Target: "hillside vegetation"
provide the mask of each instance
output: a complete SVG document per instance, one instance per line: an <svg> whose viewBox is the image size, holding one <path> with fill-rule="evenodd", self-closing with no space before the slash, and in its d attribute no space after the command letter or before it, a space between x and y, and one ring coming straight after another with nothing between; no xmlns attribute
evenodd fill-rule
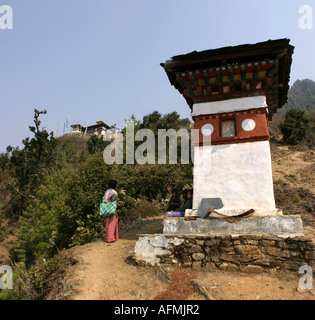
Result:
<svg viewBox="0 0 315 320"><path fill-rule="evenodd" d="M288 99L287 104L280 109L279 112L281 115L292 109L313 113L315 112L315 81L308 79L304 80L296 80L290 89L288 93Z"/></svg>

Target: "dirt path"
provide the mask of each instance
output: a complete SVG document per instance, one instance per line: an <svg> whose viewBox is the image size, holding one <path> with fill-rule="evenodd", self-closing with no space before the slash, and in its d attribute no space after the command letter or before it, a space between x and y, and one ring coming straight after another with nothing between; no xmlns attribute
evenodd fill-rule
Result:
<svg viewBox="0 0 315 320"><path fill-rule="evenodd" d="M273 271L255 274L236 272L181 269L170 269L165 273L157 272L156 268L134 266L128 262L128 258L132 255L135 242L139 233L162 233L162 217L150 219L127 232L121 233L119 242L108 244L104 242L97 242L74 248L69 251L79 261L72 269L66 281L73 283L73 289L70 295L70 299L79 300L133 300L152 299L171 300L175 299L188 300L202 300L206 299L231 300L265 299L276 300L315 300L315 290L300 291L298 283L301 276L297 273L278 271Z"/></svg>
<svg viewBox="0 0 315 320"><path fill-rule="evenodd" d="M220 271L208 272L200 272L196 280L194 280L198 286L197 290L202 292L208 299L219 300L315 300L315 290L300 290L299 285L299 280L301 276L297 273L282 272L277 270L264 273L251 274L236 272L224 272Z"/></svg>
<svg viewBox="0 0 315 320"><path fill-rule="evenodd" d="M71 249L71 253L78 262L73 268L71 273L71 277L74 287L71 298L76 300L105 299L115 300L124 299L153 299L158 293L166 288L166 285L158 279L154 269L139 268L128 263L128 258L133 254L133 248L137 238L137 233L145 232L154 233L160 233L162 230L162 218L156 218L134 228L130 231L120 233L120 241L110 244L100 241Z"/></svg>

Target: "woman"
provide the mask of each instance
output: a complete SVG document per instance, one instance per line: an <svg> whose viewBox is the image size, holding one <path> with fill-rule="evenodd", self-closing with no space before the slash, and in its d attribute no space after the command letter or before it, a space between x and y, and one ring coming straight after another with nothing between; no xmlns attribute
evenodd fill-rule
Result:
<svg viewBox="0 0 315 320"><path fill-rule="evenodd" d="M109 243L116 242L118 239L118 220L117 209L115 215L110 217L106 217L106 229L105 242ZM108 189L106 191L102 201L105 203L110 202L117 201L118 195L116 191L114 189L116 188L117 182L114 180L110 180L108 185Z"/></svg>
<svg viewBox="0 0 315 320"><path fill-rule="evenodd" d="M172 191L172 196L169 202L169 204L167 209L168 213L170 211L174 211L180 208L181 206L181 201L179 196L178 195L178 191L175 187Z"/></svg>
<svg viewBox="0 0 315 320"><path fill-rule="evenodd" d="M186 208L187 209L191 209L192 207L192 202L193 192L192 190L188 190L186 194L185 193L183 197L185 202L185 205L178 209L178 211L173 212L167 216L170 217L184 217Z"/></svg>

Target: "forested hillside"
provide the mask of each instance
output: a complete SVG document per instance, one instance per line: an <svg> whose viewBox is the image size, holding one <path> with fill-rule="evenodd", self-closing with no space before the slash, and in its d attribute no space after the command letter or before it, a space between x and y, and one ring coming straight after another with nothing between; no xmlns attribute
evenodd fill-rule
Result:
<svg viewBox="0 0 315 320"><path fill-rule="evenodd" d="M310 80L306 79L304 80L296 80L290 89L288 93L288 99L287 103L284 107L279 110L279 113L282 114L286 112L291 109L294 109L307 112L315 112L315 81Z"/></svg>

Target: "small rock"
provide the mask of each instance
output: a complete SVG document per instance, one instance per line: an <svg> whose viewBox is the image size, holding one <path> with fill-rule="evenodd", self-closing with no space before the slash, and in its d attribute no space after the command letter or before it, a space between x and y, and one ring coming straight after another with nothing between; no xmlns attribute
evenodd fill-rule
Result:
<svg viewBox="0 0 315 320"><path fill-rule="evenodd" d="M196 244L200 246L203 246L204 244L204 240L196 240Z"/></svg>
<svg viewBox="0 0 315 320"><path fill-rule="evenodd" d="M198 261L200 261L204 259L205 258L205 254L201 253L193 253L192 256L193 260Z"/></svg>
<svg viewBox="0 0 315 320"><path fill-rule="evenodd" d="M229 264L227 268L225 269L228 271L235 272L233 271L238 271L239 269L240 268L236 265L234 264Z"/></svg>
<svg viewBox="0 0 315 320"><path fill-rule="evenodd" d="M206 269L215 270L217 269L215 264L211 262L207 262L209 263L206 263Z"/></svg>
<svg viewBox="0 0 315 320"><path fill-rule="evenodd" d="M193 245L189 250L190 253L201 253L203 252L202 248L198 245Z"/></svg>

